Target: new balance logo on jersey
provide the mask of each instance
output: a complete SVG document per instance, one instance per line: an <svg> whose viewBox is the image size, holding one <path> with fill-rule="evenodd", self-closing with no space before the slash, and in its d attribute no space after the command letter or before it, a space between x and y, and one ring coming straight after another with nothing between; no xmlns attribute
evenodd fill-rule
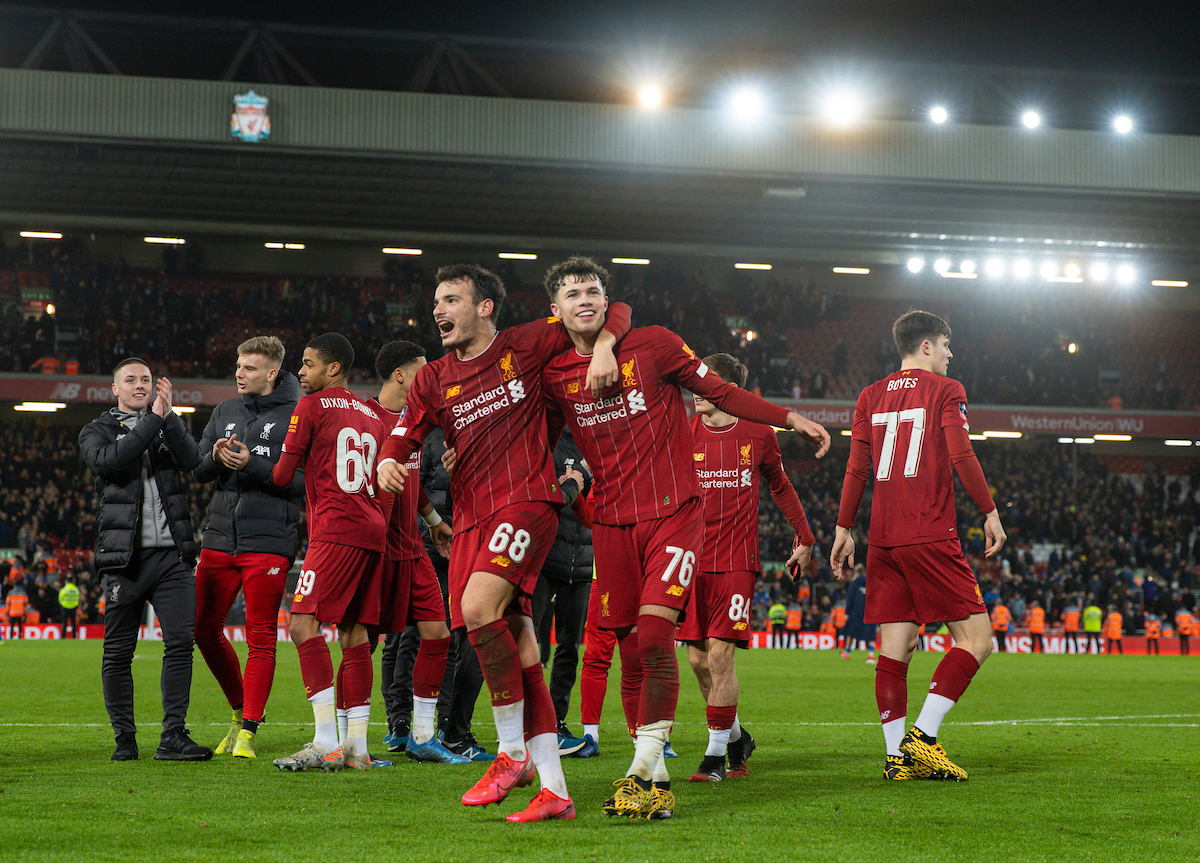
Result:
<svg viewBox="0 0 1200 863"><path fill-rule="evenodd" d="M281 571L281 567L270 567L267 574L272 575L276 575Z"/></svg>
<svg viewBox="0 0 1200 863"><path fill-rule="evenodd" d="M741 470L740 475L740 487L750 487L752 482L751 472L749 468Z"/></svg>
<svg viewBox="0 0 1200 863"><path fill-rule="evenodd" d="M511 565L511 561L509 558L502 555L497 555L489 561L502 567L507 568Z"/></svg>
<svg viewBox="0 0 1200 863"><path fill-rule="evenodd" d="M225 427L224 436L229 437L236 427L236 423L228 423Z"/></svg>
<svg viewBox="0 0 1200 863"><path fill-rule="evenodd" d="M636 389L631 389L628 394L627 399L628 409L630 415L647 411L644 393Z"/></svg>
<svg viewBox="0 0 1200 863"><path fill-rule="evenodd" d="M889 718L891 711L887 710L880 714L880 722L886 722Z"/></svg>
<svg viewBox="0 0 1200 863"><path fill-rule="evenodd" d="M457 396L461 393L462 389L461 385L456 384L447 388L445 394L446 401Z"/></svg>
<svg viewBox="0 0 1200 863"><path fill-rule="evenodd" d="M255 455L269 457L271 453L270 447L266 445L257 445L251 450Z"/></svg>
<svg viewBox="0 0 1200 863"><path fill-rule="evenodd" d="M272 431L276 424L277 423L271 422L273 423L265 423L260 437L263 439L269 439Z"/></svg>

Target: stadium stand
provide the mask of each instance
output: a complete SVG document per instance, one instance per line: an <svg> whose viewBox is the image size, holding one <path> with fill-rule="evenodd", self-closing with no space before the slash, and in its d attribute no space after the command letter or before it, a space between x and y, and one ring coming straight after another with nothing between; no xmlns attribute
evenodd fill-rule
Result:
<svg viewBox="0 0 1200 863"><path fill-rule="evenodd" d="M107 373L116 358L134 353L149 357L159 372L185 378L226 378L232 371L234 345L253 334L277 334L295 357L312 334L332 328L344 332L357 349L356 382L370 379L369 358L391 337L411 339L437 356L441 350L432 321L432 275L417 261L388 259L384 278L298 276L202 272L198 261L168 256L164 270L146 270L90 259L70 243L0 249L1 371L37 371L42 358L52 358L57 369L74 360L83 374ZM955 328L954 344L972 346L951 367L976 403L1187 410L1199 404L1200 313L1082 302L1078 297L1042 291L1035 304L1019 292L972 298L971 303L934 302ZM752 371L749 385L766 395L853 400L864 386L899 365L890 338L890 322L921 299L853 298L831 292L812 280L801 283L736 274L725 285L710 286L704 272L656 267L633 276L625 269L614 274L613 293L633 305L637 321L654 321L683 333L701 355L722 349L740 355ZM520 323L546 313L547 301L541 286L524 284L513 266L499 267L511 295L503 323ZM23 320L16 302L20 288L46 287L57 306L57 315ZM69 340L55 338L59 329L72 334Z"/></svg>

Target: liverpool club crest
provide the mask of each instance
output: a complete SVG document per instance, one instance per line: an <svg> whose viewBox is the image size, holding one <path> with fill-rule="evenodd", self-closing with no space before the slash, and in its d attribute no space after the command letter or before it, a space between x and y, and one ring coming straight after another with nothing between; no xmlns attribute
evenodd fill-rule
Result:
<svg viewBox="0 0 1200 863"><path fill-rule="evenodd" d="M271 124L267 110L269 99L252 91L234 96L234 111L231 117L231 132L232 136L243 141L257 142L270 137Z"/></svg>

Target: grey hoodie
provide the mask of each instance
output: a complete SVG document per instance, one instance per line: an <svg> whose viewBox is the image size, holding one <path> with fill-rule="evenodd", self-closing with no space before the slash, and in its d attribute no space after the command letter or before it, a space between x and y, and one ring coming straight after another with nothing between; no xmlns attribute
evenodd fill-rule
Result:
<svg viewBox="0 0 1200 863"><path fill-rule="evenodd" d="M136 547L153 548L172 546L175 544L169 528L169 522L157 486L152 477L149 451L143 453L141 460L141 473L143 492L140 519L140 529L136 535ZM123 424L132 430L146 412L125 412L113 407L110 412Z"/></svg>

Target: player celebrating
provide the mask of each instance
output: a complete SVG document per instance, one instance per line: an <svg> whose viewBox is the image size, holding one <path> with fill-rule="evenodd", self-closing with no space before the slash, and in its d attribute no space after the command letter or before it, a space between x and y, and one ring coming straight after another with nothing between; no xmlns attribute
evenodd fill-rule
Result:
<svg viewBox="0 0 1200 863"><path fill-rule="evenodd" d="M415 477L391 503L388 521L378 631L386 633L402 632L408 623L416 624L421 641L412 671L413 691L413 721L406 753L411 760L459 764L471 763L469 759L450 752L435 738L437 697L446 671L450 634L445 622L442 592L417 525L418 512L428 525L439 551L448 555L452 531L435 511L419 482L421 451L416 449L405 466ZM375 369L384 382L378 397L371 402L392 428L404 417L407 397L417 372L426 364L424 349L409 341L393 341L384 345L376 356Z"/></svg>
<svg viewBox="0 0 1200 863"><path fill-rule="evenodd" d="M864 389L858 399L835 539L830 556L831 569L844 581L843 562L854 563L851 533L870 472L875 476L867 563L866 622L879 624L880 657L876 668L876 696L886 744L886 779L942 778L967 779L967 772L950 760L936 738L941 724L993 648L988 612L958 538L951 466L985 516L986 556L993 557L1007 540L989 488L971 446L965 389L948 376L950 328L941 317L914 309L897 318L892 333L901 357L901 369ZM919 624L945 620L955 643L936 669L922 710L911 731L905 735L908 666L918 639Z"/></svg>
<svg viewBox="0 0 1200 863"><path fill-rule="evenodd" d="M404 421L393 430L381 452L378 483L387 491L400 492L408 472L404 464L434 426L441 426L457 458L452 480L454 531L449 580L452 627L466 627L491 695L500 751L481 780L462 797L464 805L485 805L503 800L513 788L530 784L536 771L543 786L525 811L507 816L511 822L576 817L561 768L555 711L545 682L531 616L530 598L557 530L557 510L563 504L548 443L541 379L545 365L572 344L557 318L543 319L498 332L495 322L506 294L499 278L482 267L463 264L440 268L434 313L447 354L424 367L414 378ZM594 390L617 379L611 345L629 329L630 308L620 303L604 325L602 307L594 307L592 318L606 329L591 369Z"/></svg>
<svg viewBox="0 0 1200 863"><path fill-rule="evenodd" d="M595 527L593 535L601 610L600 627L617 631L623 675L642 673L635 759L604 808L608 814L660 819L672 816L674 801L662 753L678 699L679 681L674 645L676 618L686 604L698 556L702 552L704 529L696 475L692 460L692 437L679 387L684 386L727 412L752 421L790 427L820 444L819 456L829 448L829 436L822 427L716 378L675 333L658 326L632 330L616 351L621 380L595 397L586 392L583 374L597 344L599 314L607 303L608 272L589 258L574 257L548 271L545 281L553 312L562 318L576 347L548 364L544 378L545 396L557 405L552 422L566 422L595 476Z"/></svg>
<svg viewBox="0 0 1200 863"><path fill-rule="evenodd" d="M339 333L325 333L308 342L298 376L307 395L296 405L273 477L277 486L287 486L297 468L304 465L309 544L293 600L290 633L297 646L306 694L313 707L316 729L315 738L296 754L273 761L282 770L369 768L370 760L366 745L373 671L367 627L378 624L383 553L386 539L385 515L374 488L374 461L381 441L390 430L375 409L359 399L345 387L355 354L349 341ZM320 632L320 621L337 624L342 653L336 694L330 650ZM335 697L347 709L348 724L345 739L339 743Z"/></svg>
<svg viewBox="0 0 1200 863"><path fill-rule="evenodd" d="M694 396L696 416L692 418L693 456L703 510L704 532L703 552L697 555L695 580L677 636L688 644L688 659L705 699L709 740L703 760L689 781L699 782L748 777L747 761L756 744L737 718L738 682L735 669L735 648L749 646L752 589L760 572L758 526L760 477L766 477L774 500L799 537L787 565L802 568L808 564L815 541L796 491L784 472L777 440L772 427L739 419L698 395ZM730 354L720 352L702 360L713 375L743 389L749 370ZM731 759L728 775L725 766L727 748Z"/></svg>
<svg viewBox="0 0 1200 863"><path fill-rule="evenodd" d="M196 642L233 710L232 725L214 753L231 752L234 758L255 758L254 741L271 688L275 669L278 613L288 571L296 554L299 507L304 488L302 475L295 476L288 487L276 487L271 479L274 465L280 456L288 420L301 396L296 377L280 369L286 348L276 336L256 336L238 346L236 380L239 397L218 404L206 426L200 446L201 460L193 475L202 482L216 480L196 572ZM245 629L249 650L243 679L237 655L224 634L225 620L240 588L246 603Z"/></svg>

